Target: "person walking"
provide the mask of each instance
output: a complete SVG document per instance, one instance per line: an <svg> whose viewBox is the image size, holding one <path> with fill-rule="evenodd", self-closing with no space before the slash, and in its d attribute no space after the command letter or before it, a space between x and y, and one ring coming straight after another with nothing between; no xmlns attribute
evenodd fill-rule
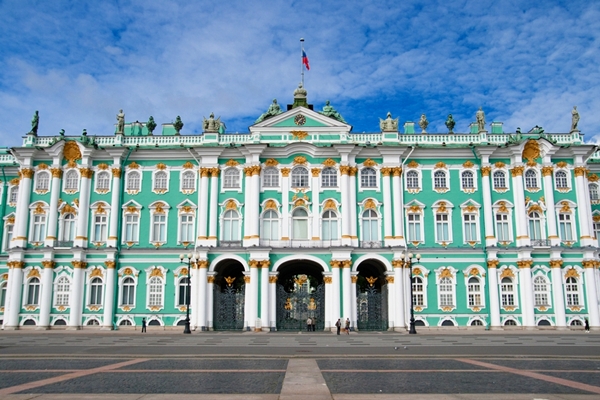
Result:
<svg viewBox="0 0 600 400"><path fill-rule="evenodd" d="M350 321L348 317L345 323L345 331L347 335L349 335L350 329Z"/></svg>
<svg viewBox="0 0 600 400"><path fill-rule="evenodd" d="M341 327L341 321L338 317L337 323L336 321L335 325L337 329L337 335L340 335Z"/></svg>
<svg viewBox="0 0 600 400"><path fill-rule="evenodd" d="M142 328L141 332L144 333L146 333L146 320L144 317L142 320Z"/></svg>
<svg viewBox="0 0 600 400"><path fill-rule="evenodd" d="M312 325L311 327L313 332L317 331L316 330L316 318L314 317L312 317Z"/></svg>
<svg viewBox="0 0 600 400"><path fill-rule="evenodd" d="M306 323L307 330L309 333L312 329L312 321L311 317L308 317Z"/></svg>
<svg viewBox="0 0 600 400"><path fill-rule="evenodd" d="M584 329L585 327L585 332L588 333L589 333L590 329L589 322L587 318L585 320Z"/></svg>

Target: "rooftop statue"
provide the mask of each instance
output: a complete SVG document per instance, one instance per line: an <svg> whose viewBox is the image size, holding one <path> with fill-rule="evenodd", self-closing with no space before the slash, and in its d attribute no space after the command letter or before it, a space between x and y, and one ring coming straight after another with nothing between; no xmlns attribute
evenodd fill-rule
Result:
<svg viewBox="0 0 600 400"><path fill-rule="evenodd" d="M173 124L174 129L176 130L176 134L179 135L181 130L182 129L184 125L182 121L180 116L177 116L175 121Z"/></svg>
<svg viewBox="0 0 600 400"><path fill-rule="evenodd" d="M149 135L153 135L153 132L157 125L153 117L154 116L150 116L147 123L146 124L147 130L148 128L148 133Z"/></svg>
<svg viewBox="0 0 600 400"><path fill-rule="evenodd" d="M278 104L276 99L274 99L272 103L269 107L267 111L260 116L255 122L256 123L262 122L263 121L271 117L278 115L282 113L280 106Z"/></svg>
<svg viewBox="0 0 600 400"><path fill-rule="evenodd" d="M577 110L577 106L574 106L572 112L571 111L572 117L572 122L570 132L576 131L578 130L577 127L580 117L580 116Z"/></svg>
<svg viewBox="0 0 600 400"><path fill-rule="evenodd" d="M382 132L398 132L398 130L399 118L392 119L391 115L391 111L387 113L387 118L384 120L380 118L380 128Z"/></svg>
<svg viewBox="0 0 600 400"><path fill-rule="evenodd" d="M61 138L65 136L65 130L63 129L62 128L59 132L59 134Z"/></svg>
<svg viewBox="0 0 600 400"><path fill-rule="evenodd" d="M478 125L478 132L486 131L485 130L485 114L481 106L478 111L476 113L476 121Z"/></svg>
<svg viewBox="0 0 600 400"><path fill-rule="evenodd" d="M449 114L445 124L449 131L448 133L451 134L455 133L453 131L453 130L455 126L455 122L453 118L452 114Z"/></svg>
<svg viewBox="0 0 600 400"><path fill-rule="evenodd" d="M420 119L418 123L422 130L422 133L426 133L426 129L429 123L427 119L425 114L422 114Z"/></svg>
<svg viewBox="0 0 600 400"><path fill-rule="evenodd" d="M224 134L226 130L226 126L224 122L221 121L219 124L218 133L220 134Z"/></svg>
<svg viewBox="0 0 600 400"><path fill-rule="evenodd" d="M207 119L203 117L203 126L204 132L218 132L221 125L220 117L216 119L214 117L214 113L211 112L209 119Z"/></svg>
<svg viewBox="0 0 600 400"><path fill-rule="evenodd" d="M117 121L117 129L116 134L124 134L125 116L122 109L120 109L119 112L116 117Z"/></svg>
<svg viewBox="0 0 600 400"><path fill-rule="evenodd" d="M33 117L31 122L32 128L30 132L29 133L35 135L33 136L37 136L37 135L39 124L39 111L36 110Z"/></svg>
<svg viewBox="0 0 600 400"><path fill-rule="evenodd" d="M84 144L88 144L89 142L89 138L87 136L87 130L85 129L84 128L80 137L80 142Z"/></svg>
<svg viewBox="0 0 600 400"><path fill-rule="evenodd" d="M346 122L342 116L330 105L330 101L328 100L327 100L325 105L320 113L321 114L328 117L332 118L340 122L345 123L347 123Z"/></svg>

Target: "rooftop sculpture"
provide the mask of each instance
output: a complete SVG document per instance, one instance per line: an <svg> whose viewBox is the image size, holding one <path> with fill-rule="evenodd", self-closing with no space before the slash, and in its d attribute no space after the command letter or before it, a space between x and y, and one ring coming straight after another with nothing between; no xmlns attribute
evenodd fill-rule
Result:
<svg viewBox="0 0 600 400"><path fill-rule="evenodd" d="M269 107L267 111L260 116L255 122L256 123L262 122L263 121L274 116L278 115L282 113L282 111L278 103L277 104L277 99L274 99L272 103Z"/></svg>
<svg viewBox="0 0 600 400"><path fill-rule="evenodd" d="M380 128L382 132L398 132L398 130L399 118L392 119L391 114L392 113L388 111L386 119L384 120L380 118Z"/></svg>

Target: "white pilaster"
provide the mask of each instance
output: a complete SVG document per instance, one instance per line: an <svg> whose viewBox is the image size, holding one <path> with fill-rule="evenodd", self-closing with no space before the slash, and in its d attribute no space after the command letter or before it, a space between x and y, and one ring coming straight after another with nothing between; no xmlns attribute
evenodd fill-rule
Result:
<svg viewBox="0 0 600 400"><path fill-rule="evenodd" d="M341 241L343 245L351 245L352 240L350 230L350 208L351 206L349 196L349 170L351 167L344 165L340 167L341 178L340 181L341 200L342 218Z"/></svg>
<svg viewBox="0 0 600 400"><path fill-rule="evenodd" d="M207 321L206 325L208 330L213 330L214 310L214 275L212 274L207 276L206 284L207 290L206 302L207 306L206 305Z"/></svg>
<svg viewBox="0 0 600 400"><path fill-rule="evenodd" d="M394 318L394 322L396 330L401 330L406 328L406 320L404 311L405 307L404 301L405 297L404 293L408 290L410 290L410 287L407 289L403 274L403 260L393 260L395 284L394 286L395 292L395 297L397 300L396 314Z"/></svg>
<svg viewBox="0 0 600 400"><path fill-rule="evenodd" d="M332 260L330 264L332 273L332 300L331 317L332 327L333 327L338 318L342 318L340 307L340 300L341 282L340 275L341 261L336 260Z"/></svg>
<svg viewBox="0 0 600 400"><path fill-rule="evenodd" d="M248 247L252 244L250 244L252 236L252 215L254 211L254 200L252 184L251 180L252 174L252 167L247 167L243 169L244 177L244 203L243 233L244 231L243 240L243 246Z"/></svg>
<svg viewBox="0 0 600 400"><path fill-rule="evenodd" d="M258 314L258 301L259 279L259 266L257 261L256 264L253 264L251 259L250 263L250 290L251 294L250 298L251 302L249 306L250 313L249 318L249 325L252 330L257 330Z"/></svg>
<svg viewBox="0 0 600 400"><path fill-rule="evenodd" d="M253 313L255 310L255 306L253 306L253 301L251 280L252 280L251 274L252 268L250 272L244 272L245 289L244 298L244 319L245 323L244 326L244 330L252 330L254 326L254 322L251 320L256 317Z"/></svg>
<svg viewBox="0 0 600 400"><path fill-rule="evenodd" d="M80 329L82 324L82 313L84 300L83 293L84 295L85 276L84 278L85 269L87 264L85 262L77 260L72 262L74 268L72 284L71 285L72 290L71 293L72 295L70 301L70 314L68 326L69 329ZM87 214L87 211L84 211L80 214Z"/></svg>
<svg viewBox="0 0 600 400"><path fill-rule="evenodd" d="M259 196L260 192L260 166L256 165L253 167L252 175L250 180L251 184L252 206L251 210L246 209L245 218L249 217L250 227L251 227L250 236L248 243L249 246L259 246L259 230L260 208ZM248 210L251 213L248 215Z"/></svg>
<svg viewBox="0 0 600 400"><path fill-rule="evenodd" d="M492 208L491 193L490 176L491 166L487 165L482 167L481 171L482 177L482 184L483 206L485 240L486 246L494 246L497 242L494 232L494 222Z"/></svg>
<svg viewBox="0 0 600 400"><path fill-rule="evenodd" d="M276 292L277 278L278 272L273 272L269 274L269 300L270 298L269 305L269 327L272 332L276 329L276 316L277 296Z"/></svg>
<svg viewBox="0 0 600 400"><path fill-rule="evenodd" d="M113 179L112 181L111 202L111 208L109 230L109 234L107 242L107 246L116 248L119 238L118 225L119 227L119 219L123 217L121 210L121 180L122 170L119 164L113 165L112 172Z"/></svg>
<svg viewBox="0 0 600 400"><path fill-rule="evenodd" d="M590 327L593 327L595 330L600 329L600 323L599 306L597 294L597 284L595 278L595 272L596 262L593 260L582 261L585 271L585 276L586 296Z"/></svg>
<svg viewBox="0 0 600 400"><path fill-rule="evenodd" d="M359 246L358 238L357 225L357 214L356 181L357 177L356 176L358 170L355 166L349 170L349 191L348 195L349 199L350 213L350 226L351 246Z"/></svg>
<svg viewBox="0 0 600 400"><path fill-rule="evenodd" d="M394 330L396 323L395 319L396 313L396 305L397 307L396 298L396 286L394 273L393 272L386 276L388 288L388 330Z"/></svg>
<svg viewBox="0 0 600 400"><path fill-rule="evenodd" d="M10 245L11 248L18 247L25 248L27 245L27 233L29 222L29 209L32 185L32 179L34 172L32 168L23 168L21 171L22 177L19 184L18 197L15 214L16 214L15 223L15 233Z"/></svg>
<svg viewBox="0 0 600 400"><path fill-rule="evenodd" d="M48 216L48 222L47 235L45 241L45 246L53 247L57 239L58 223L58 202L60 193L62 170L58 167L53 167L51 170L52 177L51 194Z"/></svg>
<svg viewBox="0 0 600 400"><path fill-rule="evenodd" d="M216 168L211 168L211 177L210 181L211 185L210 201L209 222L209 235L207 241L207 245L211 246L217 246L217 225L219 216L218 215L218 182L220 169Z"/></svg>
<svg viewBox="0 0 600 400"><path fill-rule="evenodd" d="M530 259L522 259L517 262L519 267L519 277L520 291L522 302L521 306L523 326L527 328L531 328L535 327L534 307L533 290L531 271L531 264L534 262ZM529 258L530 254L526 254L525 257Z"/></svg>
<svg viewBox="0 0 600 400"><path fill-rule="evenodd" d="M190 324L191 330L199 329L198 318L200 312L199 307L199 285L198 278L199 274L198 267L196 262L192 262L190 272Z"/></svg>
<svg viewBox="0 0 600 400"><path fill-rule="evenodd" d="M343 296L343 303L342 308L343 314L342 314L344 321L348 318L352 318L351 305L351 272L352 260L343 260L342 263L342 274Z"/></svg>
<svg viewBox="0 0 600 400"><path fill-rule="evenodd" d="M333 319L333 301L334 293L333 295L332 273L324 273L325 293L325 318L324 331L330 331L334 325L336 320Z"/></svg>
<svg viewBox="0 0 600 400"><path fill-rule="evenodd" d="M79 209L77 221L77 235L74 242L74 247L87 248L88 240L88 225L90 210L89 208L90 204L90 194L91 180L93 172L90 167L85 166L80 167L81 175L79 196ZM113 213L118 213L118 210L112 210Z"/></svg>
<svg viewBox="0 0 600 400"><path fill-rule="evenodd" d="M491 329L501 329L499 296L498 275L497 267L499 260L491 257L495 257L495 254L490 254L487 263L488 271L487 271L490 302L490 309Z"/></svg>
<svg viewBox="0 0 600 400"><path fill-rule="evenodd" d="M281 241L290 241L289 217L290 219L289 210L289 175L290 171L289 168L283 168L281 171L282 175L281 192L282 190L281 199Z"/></svg>
<svg viewBox="0 0 600 400"><path fill-rule="evenodd" d="M261 262L260 292L261 294L260 310L261 312L261 327L262 331L270 331L269 306L270 302L273 301L270 296L269 283L269 267L270 263L267 259Z"/></svg>
<svg viewBox="0 0 600 400"><path fill-rule="evenodd" d="M209 196L208 189L208 183L209 179L208 176L211 169L205 168L201 168L200 173L201 175L198 193L198 212L197 219L198 223L197 246L205 246L207 245L208 211Z"/></svg>
<svg viewBox="0 0 600 400"><path fill-rule="evenodd" d="M567 325L566 320L565 302L563 289L561 267L563 262L560 258L560 251L553 251L551 255L550 266L551 267L552 291L553 306L555 315L555 323L556 327L566 329Z"/></svg>
<svg viewBox="0 0 600 400"><path fill-rule="evenodd" d="M350 300L351 298L351 326L357 329L357 323L358 319L357 312L358 314L357 305L357 282L358 274L359 273L355 272L351 274Z"/></svg>
<svg viewBox="0 0 600 400"><path fill-rule="evenodd" d="M595 246L596 244L593 239L590 228L592 219L591 214L591 208L589 200L589 191L586 177L587 171L585 166L579 166L574 169L576 179L575 177L576 185L576 196L578 205L577 212L579 218L580 238L580 246Z"/></svg>
<svg viewBox="0 0 600 400"><path fill-rule="evenodd" d="M115 295L115 291L117 287L116 276L116 261L113 259L105 261L106 271L105 294L103 312L103 329L108 330L114 330ZM117 202L113 204L120 206ZM114 212L113 215L118 213Z"/></svg>
<svg viewBox="0 0 600 400"><path fill-rule="evenodd" d="M320 174L321 170L317 168L313 168L311 171L312 175L312 191L311 189L312 197L312 241L321 241L321 235L320 231L321 225L320 193Z"/></svg>
<svg viewBox="0 0 600 400"><path fill-rule="evenodd" d="M550 241L551 246L556 246L560 244L560 239L558 235L555 208L554 190L553 183L553 168L551 165L542 167L542 171L544 186L544 196L546 204L546 219L548 231L548 238ZM564 302L563 304L563 312L564 310Z"/></svg>
<svg viewBox="0 0 600 400"><path fill-rule="evenodd" d="M403 197L403 189L401 179L402 168L397 167L392 169L393 176L392 180L393 206L394 234L394 241L393 245L400 246L404 246L405 244L404 234L403 213L404 208Z"/></svg>
<svg viewBox="0 0 600 400"><path fill-rule="evenodd" d="M48 329L50 324L50 315L52 303L53 283L53 273L54 261L41 261L44 268L42 274L39 321L38 326L39 329Z"/></svg>
<svg viewBox="0 0 600 400"><path fill-rule="evenodd" d="M11 267L12 272L10 277L12 281L8 281L11 287L10 292L9 308L5 312L5 316L7 320L5 323L5 329L12 330L18 329L19 325L19 317L21 305L21 299L23 284L23 269L26 264L22 261L11 261L12 269Z"/></svg>
<svg viewBox="0 0 600 400"><path fill-rule="evenodd" d="M515 166L511 171L515 209L515 214L514 216L516 228L516 240L517 246L530 246L530 239L528 233L527 221L528 221L525 208L525 200L523 182L522 176L524 167L522 166Z"/></svg>
<svg viewBox="0 0 600 400"><path fill-rule="evenodd" d="M200 260L197 262L196 279L194 283L197 286L195 306L192 310L196 310L197 318L196 325L201 331L207 330L207 321L209 298L212 299L213 293L208 290L213 285L208 285L207 280L208 264L208 260Z"/></svg>
<svg viewBox="0 0 600 400"><path fill-rule="evenodd" d="M389 243L394 241L392 226L397 223L392 218L392 208L395 208L395 204L392 203L391 190L391 186L390 175L392 168L385 167L381 169L382 179L383 205L383 216L384 238L384 242L385 246L392 245Z"/></svg>

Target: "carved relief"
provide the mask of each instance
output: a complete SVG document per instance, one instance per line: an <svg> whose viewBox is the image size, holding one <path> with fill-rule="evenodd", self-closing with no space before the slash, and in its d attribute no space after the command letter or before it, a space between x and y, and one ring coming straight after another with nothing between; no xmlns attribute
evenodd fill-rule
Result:
<svg viewBox="0 0 600 400"><path fill-rule="evenodd" d="M239 165L239 162L235 160L231 159L230 159L224 164L228 167L234 167Z"/></svg>
<svg viewBox="0 0 600 400"><path fill-rule="evenodd" d="M336 163L333 159L329 158L323 162L323 165L327 167L332 167L336 165Z"/></svg>
<svg viewBox="0 0 600 400"><path fill-rule="evenodd" d="M526 161L530 162L540 157L540 148L539 143L535 140L531 139L529 140L528 140L523 149L522 158L528 160Z"/></svg>
<svg viewBox="0 0 600 400"><path fill-rule="evenodd" d="M65 144L65 145L63 149L63 155L65 159L69 161L73 161L80 160L82 156L81 153L80 149L76 142L70 141Z"/></svg>
<svg viewBox="0 0 600 400"><path fill-rule="evenodd" d="M264 162L265 166L269 167L273 167L278 165L279 163L278 161L272 158L268 159Z"/></svg>
<svg viewBox="0 0 600 400"><path fill-rule="evenodd" d="M376 165L377 165L377 163L371 159L369 158L363 162L363 165L366 167L372 167Z"/></svg>

